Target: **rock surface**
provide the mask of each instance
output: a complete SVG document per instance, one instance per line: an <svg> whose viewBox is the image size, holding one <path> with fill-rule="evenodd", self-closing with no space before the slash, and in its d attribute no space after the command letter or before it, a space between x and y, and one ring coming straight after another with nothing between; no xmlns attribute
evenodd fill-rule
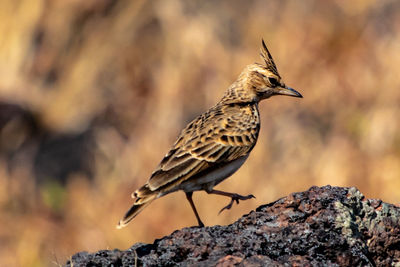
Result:
<svg viewBox="0 0 400 267"><path fill-rule="evenodd" d="M105 250L90 254L86 252L77 253L67 262L66 266L192 266L342 266L400 266L400 207L373 199L367 199L355 188L346 188L325 186L311 188L307 191L292 194L267 205L263 205L239 219L235 223L226 226L198 227L185 228L174 232L170 235L157 240L152 244L136 244L126 251L114 250Z"/></svg>

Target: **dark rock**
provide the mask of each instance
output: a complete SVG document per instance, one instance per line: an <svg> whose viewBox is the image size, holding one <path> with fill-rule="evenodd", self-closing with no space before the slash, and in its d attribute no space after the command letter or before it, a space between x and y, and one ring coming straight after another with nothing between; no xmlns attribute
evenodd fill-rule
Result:
<svg viewBox="0 0 400 267"><path fill-rule="evenodd" d="M377 200L367 199L355 188L325 187L313 187L304 192L295 193L269 204L261 206L230 225L222 226L184 228L150 244L136 244L126 251L101 251L91 254L83 252L76 254L67 262L67 266L181 266L347 266L400 266L400 207Z"/></svg>

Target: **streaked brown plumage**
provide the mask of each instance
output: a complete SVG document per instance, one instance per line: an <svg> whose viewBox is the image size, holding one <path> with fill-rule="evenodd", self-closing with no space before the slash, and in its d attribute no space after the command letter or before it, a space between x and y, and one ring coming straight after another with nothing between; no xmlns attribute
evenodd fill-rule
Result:
<svg viewBox="0 0 400 267"><path fill-rule="evenodd" d="M243 196L237 194L224 192L212 188L231 175L242 165L255 145L259 134L260 122L258 107L258 102L274 95L287 95L297 97L302 97L300 93L286 86L279 75L275 64L263 40L262 43L261 56L265 64L250 64L243 70L238 79L230 86L221 100L214 106L187 125L180 135L170 151L166 155L152 174L148 182L131 195L135 200L134 204L119 223L116 228L121 228L131 221L141 210L157 198L178 190L184 190L200 226L204 226L199 216L192 200L192 195L194 191L204 190L208 193L217 194L230 197L232 202L221 210L230 209L234 201L244 200L254 197L253 195Z"/></svg>

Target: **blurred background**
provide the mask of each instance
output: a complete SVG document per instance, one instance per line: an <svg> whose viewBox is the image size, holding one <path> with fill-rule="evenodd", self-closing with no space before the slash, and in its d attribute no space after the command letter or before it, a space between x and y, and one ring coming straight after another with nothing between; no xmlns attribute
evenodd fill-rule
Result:
<svg viewBox="0 0 400 267"><path fill-rule="evenodd" d="M258 143L244 166L216 189L243 194L254 194L257 199L245 201L218 216L218 212L230 199L201 192L194 194L194 200L206 225L227 224L260 205L314 185L356 186L369 198L379 198L392 203L400 203L400 2L395 0L277 1L252 0L246 1L194 1L172 0L165 1L65 0L2 0L0 7L0 266L37 266L63 264L76 252L104 249L126 249L136 242L151 242L180 228L196 225L196 220L182 192L172 194L154 202L123 230L116 230L115 225L132 203L131 192L144 183L185 125L217 102L247 64L261 61L259 54L262 37L266 41L285 83L301 92L305 98L275 97L260 104L262 124Z"/></svg>

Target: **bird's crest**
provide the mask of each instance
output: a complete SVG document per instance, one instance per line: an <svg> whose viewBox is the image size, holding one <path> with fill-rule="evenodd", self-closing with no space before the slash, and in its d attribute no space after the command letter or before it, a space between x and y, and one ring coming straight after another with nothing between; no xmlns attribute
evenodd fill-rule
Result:
<svg viewBox="0 0 400 267"><path fill-rule="evenodd" d="M271 55L263 39L262 40L262 46L260 55L261 57L264 61L267 69L269 70L278 76L279 76L277 69L277 68Z"/></svg>

